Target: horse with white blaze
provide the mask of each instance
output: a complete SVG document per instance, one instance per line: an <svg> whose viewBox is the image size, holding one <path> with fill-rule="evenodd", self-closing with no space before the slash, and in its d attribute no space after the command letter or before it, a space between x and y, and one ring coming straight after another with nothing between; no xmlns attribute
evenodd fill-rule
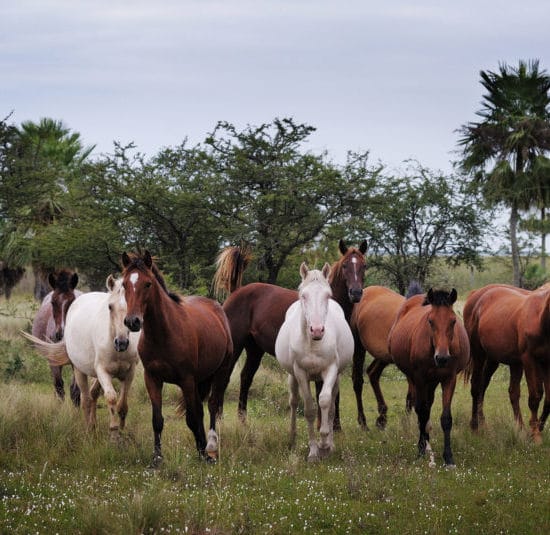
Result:
<svg viewBox="0 0 550 535"><path fill-rule="evenodd" d="M351 363L354 349L354 340L341 306L331 298L332 294L328 280L330 273L330 265L326 262L322 270L309 270L304 261L300 267L301 283L299 287L299 299L289 307L275 343L275 354L280 364L289 373L289 403L291 411L290 444L294 448L296 437L296 414L299 390L304 401L304 411L308 426L309 442L308 461L316 461L326 456L334 450L333 428L336 396L339 388L339 377L344 368ZM314 421L316 414L316 407L310 388L310 381L324 381L319 397L319 406L321 411L320 440L316 442L314 428Z"/></svg>

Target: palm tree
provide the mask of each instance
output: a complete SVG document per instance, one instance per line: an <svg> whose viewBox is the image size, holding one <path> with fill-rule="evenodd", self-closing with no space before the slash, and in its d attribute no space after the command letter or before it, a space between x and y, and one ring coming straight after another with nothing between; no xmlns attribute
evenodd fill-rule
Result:
<svg viewBox="0 0 550 535"><path fill-rule="evenodd" d="M517 68L499 64L499 72L480 71L481 83L486 91L482 98L482 108L477 113L483 120L465 124L459 130L461 137L458 143L463 147L460 165L465 172L472 172L476 183L480 185L483 195L492 204L503 203L510 208L510 231L514 284L519 286L520 281L519 252L517 237L517 230L520 217L519 211L537 205L542 208L547 206L548 174L538 172L546 159L544 155L550 150L550 77L545 70L539 70L539 62L535 60L530 62L520 61Z"/></svg>
<svg viewBox="0 0 550 535"><path fill-rule="evenodd" d="M37 252L33 248L33 236L55 221L65 210L64 202L71 180L78 176L77 171L95 147L83 147L79 133L73 132L60 121L49 118L43 118L37 123L30 121L23 122L17 132L14 141L17 155L8 173L2 179L6 196L10 197L9 202L10 210L4 228L9 228L9 235L0 236L0 246L5 256L17 256L18 265L32 263L35 276L35 296L40 300L47 290L45 273L60 266L44 266L37 258Z"/></svg>

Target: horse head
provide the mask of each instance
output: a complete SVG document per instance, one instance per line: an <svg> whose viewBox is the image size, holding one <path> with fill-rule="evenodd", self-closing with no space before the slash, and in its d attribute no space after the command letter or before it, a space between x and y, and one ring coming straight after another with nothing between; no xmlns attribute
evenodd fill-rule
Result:
<svg viewBox="0 0 550 535"><path fill-rule="evenodd" d="M325 323L328 311L328 302L332 295L331 287L328 281L331 269L330 265L326 263L321 271L317 270L309 270L305 262L300 265L300 273L302 281L299 287L299 297L306 326L307 331L313 340L321 340L325 332Z"/></svg>
<svg viewBox="0 0 550 535"><path fill-rule="evenodd" d="M457 293L454 288L449 292L430 289L427 293L424 305L431 305L431 309L427 315L427 320L431 334L431 338L434 349L434 360L437 367L441 368L447 366L451 357L450 349L453 339L457 318L452 307L457 298Z"/></svg>
<svg viewBox="0 0 550 535"><path fill-rule="evenodd" d="M108 305L110 317L110 324L114 347L117 352L122 352L127 350L130 342L129 335L129 330L125 323L125 319L127 311L127 305L124 288L121 279L116 279L110 274L106 281L106 286L109 291Z"/></svg>
<svg viewBox="0 0 550 535"><path fill-rule="evenodd" d="M342 280L345 287L345 290L350 303L356 303L360 301L362 296L366 266L365 254L367 250L367 243L365 239L358 248L348 247L342 239L339 242L339 249L342 256L332 267L331 286L338 277Z"/></svg>
<svg viewBox="0 0 550 535"><path fill-rule="evenodd" d="M50 273L48 277L48 281L53 290L51 298L52 313L55 326L54 342L58 342L63 338L65 323L67 312L71 304L75 300L76 296L74 291L78 282L78 275L62 269L58 274Z"/></svg>

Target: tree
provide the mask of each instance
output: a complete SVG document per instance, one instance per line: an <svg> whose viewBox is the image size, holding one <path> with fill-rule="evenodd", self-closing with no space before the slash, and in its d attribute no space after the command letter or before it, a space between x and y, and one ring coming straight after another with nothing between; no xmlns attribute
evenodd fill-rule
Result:
<svg viewBox="0 0 550 535"><path fill-rule="evenodd" d="M354 167L355 173L346 168L340 169L326 161L326 154L317 155L303 151L302 146L315 129L305 124L299 124L289 117L256 127L250 126L239 132L231 123L220 122L205 141L206 154L213 177L208 183L213 187L208 193L214 215L224 227L223 232L227 241L251 243L255 252L259 280L275 284L281 267L292 253L320 238L330 225L340 223L359 207L365 191L372 182L372 171L366 167Z"/></svg>
<svg viewBox="0 0 550 535"><path fill-rule="evenodd" d="M542 207L542 218L548 202L548 173L534 171L545 168L544 155L550 148L550 76L544 71L539 70L539 61L520 61L517 68L503 64L499 65L499 72L480 71L481 83L486 91L482 98L482 109L476 113L482 118L479 122L469 122L459 129L461 136L459 143L462 147L461 169L473 173L474 182L481 186L481 190L486 199L493 204L503 203L510 208L510 235L514 284L520 285L520 269L517 230L520 217L519 211L537 204Z"/></svg>
<svg viewBox="0 0 550 535"><path fill-rule="evenodd" d="M415 280L424 285L433 272L436 259L443 258L451 265L465 264L480 267L479 246L487 223L473 195L467 193L458 177L448 177L418 166L403 176L380 176L360 219L354 224L362 236L366 235L369 243L369 253L368 266L384 274L389 284L395 286L400 293L404 294L410 282Z"/></svg>
<svg viewBox="0 0 550 535"><path fill-rule="evenodd" d="M11 138L8 164L2 169L1 182L2 235L0 237L0 253L8 263L19 265L32 264L36 279L35 296L40 300L48 290L46 275L49 271L61 267L40 244L41 235L58 220L69 205L67 195L72 183L79 180L79 170L94 148L82 146L79 133L73 132L60 121L45 118L36 123L29 121L23 123Z"/></svg>

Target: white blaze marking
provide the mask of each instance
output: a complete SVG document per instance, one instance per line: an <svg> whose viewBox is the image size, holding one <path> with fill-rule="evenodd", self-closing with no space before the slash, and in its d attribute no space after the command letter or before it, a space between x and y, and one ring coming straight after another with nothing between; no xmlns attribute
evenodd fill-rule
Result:
<svg viewBox="0 0 550 535"><path fill-rule="evenodd" d="M354 266L354 275L356 282L358 279L356 265L357 264L357 260L354 256L351 260L351 261Z"/></svg>
<svg viewBox="0 0 550 535"><path fill-rule="evenodd" d="M139 273L135 272L130 275L130 281L133 285L135 291L135 288L137 281L139 277Z"/></svg>

